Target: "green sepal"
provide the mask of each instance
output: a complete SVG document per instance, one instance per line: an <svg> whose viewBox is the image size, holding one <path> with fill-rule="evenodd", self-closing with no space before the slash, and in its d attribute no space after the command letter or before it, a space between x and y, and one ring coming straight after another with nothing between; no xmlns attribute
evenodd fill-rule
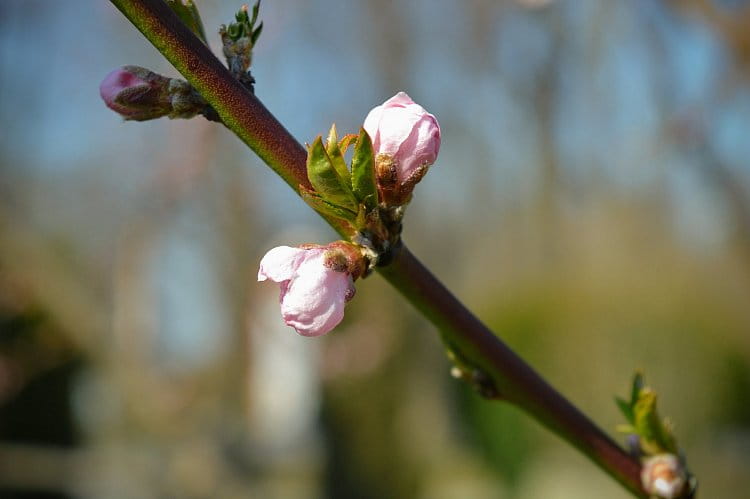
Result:
<svg viewBox="0 0 750 499"><path fill-rule="evenodd" d="M207 39L202 21L198 10L193 0L167 0L167 4L177 15L186 26L203 41L204 44L208 45Z"/></svg>
<svg viewBox="0 0 750 499"><path fill-rule="evenodd" d="M374 152L371 140L366 131L362 128L355 147L352 159L352 189L358 201L364 204L368 211L374 210L377 206L377 188L375 174L375 163Z"/></svg>
<svg viewBox="0 0 750 499"><path fill-rule="evenodd" d="M353 224L357 218L357 214L343 207L335 205L325 200L317 193L303 186L300 186L300 195L307 204L320 213L327 216L346 220Z"/></svg>
<svg viewBox="0 0 750 499"><path fill-rule="evenodd" d="M339 175L323 145L321 137L319 135L308 149L307 166L307 172L310 182L317 193L328 203L345 208L356 213L358 204L355 198L350 185Z"/></svg>
<svg viewBox="0 0 750 499"><path fill-rule="evenodd" d="M326 150L336 171L347 184L351 184L351 175L346 165L346 162L342 152L339 146L336 127L334 123L331 128L327 139Z"/></svg>

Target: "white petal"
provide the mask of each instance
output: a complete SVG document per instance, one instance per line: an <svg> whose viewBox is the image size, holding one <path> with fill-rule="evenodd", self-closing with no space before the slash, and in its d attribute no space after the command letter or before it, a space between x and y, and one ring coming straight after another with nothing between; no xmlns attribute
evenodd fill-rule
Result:
<svg viewBox="0 0 750 499"><path fill-rule="evenodd" d="M379 124L379 137L380 141L376 152L394 155L397 153L401 145L411 134L415 126L421 118L420 114L413 112L408 108L397 107L384 110Z"/></svg>
<svg viewBox="0 0 750 499"><path fill-rule="evenodd" d="M286 246L279 246L268 251L261 261L258 276L258 281L264 281L268 278L275 282L282 282L293 278L297 269L303 261L308 250Z"/></svg>
<svg viewBox="0 0 750 499"><path fill-rule="evenodd" d="M374 108L370 111L364 121L363 127L370 137L373 144L373 148L377 151L379 146L379 137L378 130L383 111L383 105Z"/></svg>

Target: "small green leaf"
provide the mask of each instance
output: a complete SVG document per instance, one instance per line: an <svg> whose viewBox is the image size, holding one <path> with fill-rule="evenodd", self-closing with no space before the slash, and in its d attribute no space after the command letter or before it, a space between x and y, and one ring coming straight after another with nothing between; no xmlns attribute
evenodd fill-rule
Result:
<svg viewBox="0 0 750 499"><path fill-rule="evenodd" d="M239 11L235 15L235 22L231 24L225 29L230 38L235 41L245 37L250 38L251 45L255 45L262 31L263 25L262 21L255 29L255 23L258 17L260 3L259 1L253 6L252 18L249 17L247 5L243 5Z"/></svg>
<svg viewBox="0 0 750 499"><path fill-rule="evenodd" d="M208 45L203 24L198 10L193 0L189 0L185 1L181 0L167 0L167 4L177 15L186 26L203 41L204 44Z"/></svg>
<svg viewBox="0 0 750 499"><path fill-rule="evenodd" d="M248 17L246 6L243 6L235 15L235 19L237 23L243 24L247 23L249 18Z"/></svg>
<svg viewBox="0 0 750 499"><path fill-rule="evenodd" d="M333 123L328 135L326 147L327 152L336 171L347 184L351 184L351 176L346 164L344 157L339 147L336 127Z"/></svg>
<svg viewBox="0 0 750 499"><path fill-rule="evenodd" d="M257 0L253 7L252 12L252 18L251 18L249 23L250 27L253 27L258 17L260 5L260 0Z"/></svg>
<svg viewBox="0 0 750 499"><path fill-rule="evenodd" d="M377 202L378 196L377 192L375 192L367 196L362 200L362 204L366 207L369 207L367 211L372 213L373 208L379 203Z"/></svg>
<svg viewBox="0 0 750 499"><path fill-rule="evenodd" d="M630 404L624 400L619 397L615 398L616 403L628 422L632 425L634 422L634 415L633 410Z"/></svg>
<svg viewBox="0 0 750 499"><path fill-rule="evenodd" d="M356 218L353 223L355 227L359 230L364 229L367 223L367 213L368 211L365 205L361 204L360 203L358 212Z"/></svg>
<svg viewBox="0 0 750 499"><path fill-rule="evenodd" d="M644 387L643 372L637 371L634 376L632 385L630 403L631 407L635 406L635 405L639 398L640 392Z"/></svg>
<svg viewBox="0 0 750 499"><path fill-rule="evenodd" d="M263 27L263 22L261 21L257 28L252 32L251 37L251 43L254 47L262 31Z"/></svg>
<svg viewBox="0 0 750 499"><path fill-rule="evenodd" d="M227 31L228 34L231 39L236 41L236 40L240 38L242 34L242 25L237 23L233 23L228 26Z"/></svg>
<svg viewBox="0 0 750 499"><path fill-rule="evenodd" d="M618 433L629 434L627 435L633 434L637 434L637 431L635 427L629 424L618 424L615 429Z"/></svg>
<svg viewBox="0 0 750 499"><path fill-rule="evenodd" d="M329 133L327 137L326 144L326 148L330 156L334 142L337 149L338 147L338 141L337 128L334 122L329 130Z"/></svg>
<svg viewBox="0 0 750 499"><path fill-rule="evenodd" d="M676 443L670 431L659 417L656 408L656 394L653 390L643 387L640 391L638 400L633 408L634 416L634 424L641 439L643 448L648 452L653 454L662 452L677 453Z"/></svg>
<svg viewBox="0 0 750 499"><path fill-rule="evenodd" d="M339 147L343 155L345 155L350 145L355 144L359 136L355 134L346 134L339 143Z"/></svg>
<svg viewBox="0 0 750 499"><path fill-rule="evenodd" d="M352 187L357 200L364 204L368 211L375 209L377 205L377 188L375 174L375 163L373 147L369 136L366 131L362 128L355 147L352 162Z"/></svg>
<svg viewBox="0 0 750 499"><path fill-rule="evenodd" d="M357 205L349 183L342 179L333 165L330 158L323 145L321 137L319 135L308 149L307 166L307 172L309 180L316 191L324 200L331 204L343 207L351 211L356 213Z"/></svg>
<svg viewBox="0 0 750 499"><path fill-rule="evenodd" d="M357 214L343 207L332 204L322 199L322 197L313 191L312 191L302 186L300 188L300 195L307 204L320 213L334 218L338 218L346 220L353 223L357 218Z"/></svg>

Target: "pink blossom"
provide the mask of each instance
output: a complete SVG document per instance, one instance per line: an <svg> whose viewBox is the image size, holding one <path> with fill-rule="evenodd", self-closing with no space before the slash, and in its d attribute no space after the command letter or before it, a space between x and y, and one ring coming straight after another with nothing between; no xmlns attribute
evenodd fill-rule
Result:
<svg viewBox="0 0 750 499"><path fill-rule="evenodd" d="M293 328L300 334L306 336L318 336L328 332L342 321L346 302L353 297L355 290L352 277L349 273L340 269L334 270L328 261L326 248L321 247L311 248L298 248L281 246L269 250L261 261L258 276L258 281L269 279L280 284L280 298L281 312L285 323Z"/></svg>
<svg viewBox="0 0 750 499"><path fill-rule="evenodd" d="M376 155L381 154L391 156L395 162L399 182L406 182L420 167L432 165L438 156L441 139L440 127L435 117L413 101L405 92L399 92L379 106L371 110L365 119L363 127L370 136Z"/></svg>

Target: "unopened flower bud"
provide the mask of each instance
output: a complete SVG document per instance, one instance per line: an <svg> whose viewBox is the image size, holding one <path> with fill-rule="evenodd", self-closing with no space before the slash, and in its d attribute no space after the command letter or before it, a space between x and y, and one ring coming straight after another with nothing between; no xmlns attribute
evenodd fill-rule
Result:
<svg viewBox="0 0 750 499"><path fill-rule="evenodd" d="M204 114L207 118L212 119L213 111L197 92L184 80L168 78L141 67L129 65L119 68L113 71L106 76L100 85L100 94L106 105L119 114L126 120L145 121L165 116L172 118L190 118L198 114Z"/></svg>
<svg viewBox="0 0 750 499"><path fill-rule="evenodd" d="M106 105L126 119L140 121L152 119L168 114L171 110L171 105L166 91L169 85L169 79L137 66L124 66L109 73L100 84L100 94Z"/></svg>
<svg viewBox="0 0 750 499"><path fill-rule="evenodd" d="M648 458L644 460L641 474L641 478L644 489L650 494L666 499L671 499L680 497L685 491L687 484L687 474L684 466L678 457L672 454L660 454Z"/></svg>
<svg viewBox="0 0 750 499"><path fill-rule="evenodd" d="M259 282L269 279L280 284L280 303L283 320L300 334L306 336L317 336L327 333L343 320L345 304L356 294L353 282L365 269L361 252L353 245L342 241L325 246L306 245L298 248L282 246L271 249L261 260L258 276Z"/></svg>
<svg viewBox="0 0 750 499"><path fill-rule="evenodd" d="M253 87L255 80L250 73L249 69L252 62L252 53L263 28L263 23L255 24L258 18L260 4L260 0L257 0L250 15L248 5L242 5L240 9L235 16L235 21L228 26L222 25L219 31L222 40L223 50L229 69L233 76L249 90L253 92Z"/></svg>
<svg viewBox="0 0 750 499"><path fill-rule="evenodd" d="M382 199L388 205L400 205L407 202L415 184L423 177L429 166L435 162L440 148L441 134L439 125L435 117L413 101L406 93L400 92L380 105L371 110L366 118L363 126L371 138L376 156L376 174Z"/></svg>

